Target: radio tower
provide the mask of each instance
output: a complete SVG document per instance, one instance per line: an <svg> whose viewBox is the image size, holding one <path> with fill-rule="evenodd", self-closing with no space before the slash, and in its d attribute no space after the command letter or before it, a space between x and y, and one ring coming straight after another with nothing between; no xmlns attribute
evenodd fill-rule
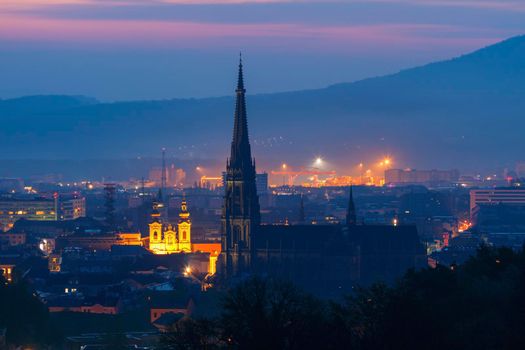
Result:
<svg viewBox="0 0 525 350"><path fill-rule="evenodd" d="M163 201L163 196L165 195L166 183L166 170L165 157L165 153L166 149L164 148L162 148L162 157L161 184L159 200Z"/></svg>

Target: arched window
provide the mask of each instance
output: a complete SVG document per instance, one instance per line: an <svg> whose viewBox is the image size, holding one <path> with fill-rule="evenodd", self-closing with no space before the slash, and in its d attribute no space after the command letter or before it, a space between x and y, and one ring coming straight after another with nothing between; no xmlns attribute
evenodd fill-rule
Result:
<svg viewBox="0 0 525 350"><path fill-rule="evenodd" d="M156 240L154 241L158 240L158 232L156 231L154 231L153 236L153 240Z"/></svg>
<svg viewBox="0 0 525 350"><path fill-rule="evenodd" d="M173 243L173 237L172 235L168 235L167 238L167 243L168 245L172 245Z"/></svg>
<svg viewBox="0 0 525 350"><path fill-rule="evenodd" d="M187 237L186 230L183 230L182 235L182 239L184 240L188 239L185 237Z"/></svg>

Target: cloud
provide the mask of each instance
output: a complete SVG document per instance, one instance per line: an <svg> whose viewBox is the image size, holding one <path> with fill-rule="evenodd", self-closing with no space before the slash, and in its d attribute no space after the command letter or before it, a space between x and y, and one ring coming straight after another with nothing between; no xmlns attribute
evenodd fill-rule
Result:
<svg viewBox="0 0 525 350"><path fill-rule="evenodd" d="M406 4L418 6L451 7L475 8L480 9L492 9L510 11L525 11L525 2L522 0L450 0L363 0L363 2L367 1L371 3L383 3Z"/></svg>
<svg viewBox="0 0 525 350"><path fill-rule="evenodd" d="M305 3L316 3L325 4L330 3L353 4L371 4L375 3L406 4L418 6L470 7L473 8L482 8L508 10L516 10L525 11L525 3L521 0L21 0L3 0L0 4L0 9L5 8L12 8L10 9L64 5L91 5L104 6L127 5L139 5L143 6L163 4L180 5L216 5L263 4L294 3L298 4Z"/></svg>
<svg viewBox="0 0 525 350"><path fill-rule="evenodd" d="M500 39L479 34L477 30L453 26L426 24L382 24L364 25L318 26L299 24L268 23L260 24L239 24L134 20L130 21L108 20L79 20L14 17L0 17L0 40L15 42L53 42L79 44L114 45L145 47L207 47L247 45L294 48L299 50L320 48L332 51L372 51L395 47L404 47L421 45L435 48L449 45L470 46L482 44Z"/></svg>

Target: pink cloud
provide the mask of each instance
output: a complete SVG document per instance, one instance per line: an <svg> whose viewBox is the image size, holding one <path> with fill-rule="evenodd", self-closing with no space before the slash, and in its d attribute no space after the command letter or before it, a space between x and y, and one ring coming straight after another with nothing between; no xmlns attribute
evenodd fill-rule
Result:
<svg viewBox="0 0 525 350"><path fill-rule="evenodd" d="M134 5L171 4L197 5L208 4L247 4L270 3L323 3L327 1L319 0L2 0L0 3L0 9L4 8L13 9L25 9L35 7L42 7L50 5L84 5L89 4L103 6ZM408 4L420 6L436 6L455 7L482 8L516 11L525 11L525 3L521 0L330 0L331 2L350 3L391 3Z"/></svg>
<svg viewBox="0 0 525 350"><path fill-rule="evenodd" d="M296 49L324 49L340 51L379 50L389 48L415 46L420 45L427 48L449 46L475 47L499 40L507 35L503 34L496 39L492 35L480 36L478 32L465 28L453 26L424 24L381 24L330 26L314 26L302 24L237 24L132 20L85 20L55 19L27 16L2 16L0 20L0 39L18 42L31 41L105 45L173 47L186 48L190 47L194 48L248 45L282 47L292 46Z"/></svg>

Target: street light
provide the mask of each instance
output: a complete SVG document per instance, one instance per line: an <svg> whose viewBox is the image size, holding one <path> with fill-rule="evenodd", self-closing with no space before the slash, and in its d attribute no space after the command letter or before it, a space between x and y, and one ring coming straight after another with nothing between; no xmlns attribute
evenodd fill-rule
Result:
<svg viewBox="0 0 525 350"><path fill-rule="evenodd" d="M189 266L187 266L184 271L184 276L189 276L191 273L191 267Z"/></svg>

